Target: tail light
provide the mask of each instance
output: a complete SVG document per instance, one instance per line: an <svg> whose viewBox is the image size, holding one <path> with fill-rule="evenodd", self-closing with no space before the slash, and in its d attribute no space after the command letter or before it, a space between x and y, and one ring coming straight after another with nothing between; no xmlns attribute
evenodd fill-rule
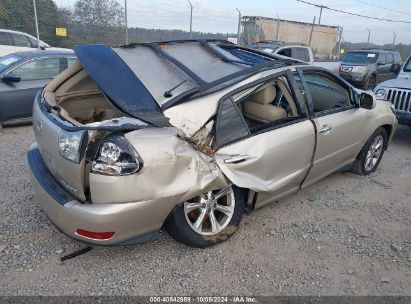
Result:
<svg viewBox="0 0 411 304"><path fill-rule="evenodd" d="M140 156L122 135L117 135L105 138L99 148L95 159L92 163L92 171L96 173L107 175L128 175L136 173L141 170L143 166L143 162Z"/></svg>

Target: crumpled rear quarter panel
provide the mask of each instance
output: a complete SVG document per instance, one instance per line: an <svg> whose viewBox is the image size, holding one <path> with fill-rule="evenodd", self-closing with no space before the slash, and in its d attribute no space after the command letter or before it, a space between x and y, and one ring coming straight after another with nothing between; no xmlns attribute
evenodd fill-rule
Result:
<svg viewBox="0 0 411 304"><path fill-rule="evenodd" d="M185 141L177 136L176 128L145 128L128 133L124 136L136 150L144 161L143 169L136 174L125 176L110 176L90 173L90 185L91 199L93 203L116 203L137 202L167 198L171 198L165 212L170 211L177 204L208 190L225 187L228 185L224 176L211 158L201 153Z"/></svg>

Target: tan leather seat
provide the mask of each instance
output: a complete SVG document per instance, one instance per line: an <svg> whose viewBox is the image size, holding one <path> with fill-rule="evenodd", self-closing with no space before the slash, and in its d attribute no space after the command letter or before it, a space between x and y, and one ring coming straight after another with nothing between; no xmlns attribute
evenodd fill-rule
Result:
<svg viewBox="0 0 411 304"><path fill-rule="evenodd" d="M287 117L287 112L283 108L275 106L271 104L274 100L276 96L276 86L271 85L251 95L244 103L244 115L248 118L259 122L266 123L275 121Z"/></svg>

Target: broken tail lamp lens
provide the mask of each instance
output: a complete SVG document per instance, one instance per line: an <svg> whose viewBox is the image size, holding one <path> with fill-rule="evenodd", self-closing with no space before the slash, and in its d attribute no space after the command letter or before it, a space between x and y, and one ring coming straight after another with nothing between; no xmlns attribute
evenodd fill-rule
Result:
<svg viewBox="0 0 411 304"><path fill-rule="evenodd" d="M141 170L143 165L143 161L139 155L134 149L126 140L123 136L119 136L105 138L101 144L96 157L92 164L92 172L101 174L117 176L134 174Z"/></svg>
<svg viewBox="0 0 411 304"><path fill-rule="evenodd" d="M81 158L80 153L81 147L85 133L84 131L70 132L64 130L60 130L59 135L59 149L60 155L69 160L76 163L79 163Z"/></svg>

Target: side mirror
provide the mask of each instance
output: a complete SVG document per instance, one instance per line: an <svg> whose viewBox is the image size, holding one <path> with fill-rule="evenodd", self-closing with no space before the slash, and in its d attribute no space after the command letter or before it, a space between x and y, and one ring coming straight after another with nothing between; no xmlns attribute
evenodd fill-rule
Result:
<svg viewBox="0 0 411 304"><path fill-rule="evenodd" d="M360 99L359 106L362 108L370 110L374 108L375 104L374 98L373 95L367 93L363 93L360 95Z"/></svg>
<svg viewBox="0 0 411 304"><path fill-rule="evenodd" d="M400 71L401 67L401 65L399 64L392 64L390 70L391 72L398 73Z"/></svg>
<svg viewBox="0 0 411 304"><path fill-rule="evenodd" d="M382 62L378 62L379 67L380 65L384 65L387 63L384 61L380 61Z"/></svg>
<svg viewBox="0 0 411 304"><path fill-rule="evenodd" d="M16 82L20 82L21 79L20 76L13 75L12 73L4 75L1 78L2 81L7 83Z"/></svg>

